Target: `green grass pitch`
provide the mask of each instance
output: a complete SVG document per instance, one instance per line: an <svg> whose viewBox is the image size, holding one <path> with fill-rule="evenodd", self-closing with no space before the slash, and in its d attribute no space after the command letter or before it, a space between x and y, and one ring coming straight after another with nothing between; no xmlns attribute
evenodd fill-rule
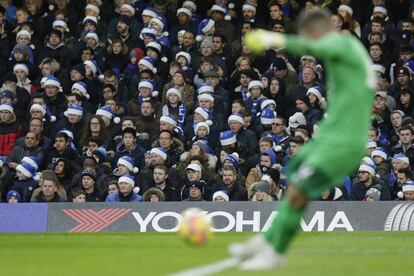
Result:
<svg viewBox="0 0 414 276"><path fill-rule="evenodd" d="M226 247L232 242L244 240L252 234L246 233L216 233L212 239L205 247L197 248L191 247L182 242L176 234L146 233L101 233L97 234L0 234L0 267L1 275L40 275L44 276L85 275L163 275L216 262L228 258ZM377 275L414 275L414 232L331 232L329 233L300 233L287 256L287 264L277 271L265 271L256 275ZM217 275L253 275L233 268Z"/></svg>

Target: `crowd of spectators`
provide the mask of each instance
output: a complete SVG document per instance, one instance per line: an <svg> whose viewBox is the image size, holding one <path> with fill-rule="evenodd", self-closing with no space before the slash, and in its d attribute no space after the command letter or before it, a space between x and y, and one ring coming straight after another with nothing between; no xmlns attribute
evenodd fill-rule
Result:
<svg viewBox="0 0 414 276"><path fill-rule="evenodd" d="M0 162L2 166L0 192L1 202L58 202L219 201L267 201L280 200L289 184L284 173L289 162L311 138L317 136L321 119L325 116L332 87L327 86L324 64L312 55L294 56L282 49L270 49L263 54L255 55L243 43L244 35L257 27L284 33L298 33L295 19L299 12L322 8L330 9L335 31L358 38L365 46L372 60L377 80L371 128L367 136L367 154L359 167L336 188L322 193L320 200L414 200L414 184L411 180L414 167L414 107L413 54L414 8L413 1L358 0L245 0L186 1L164 0L139 1L129 0L0 0Z"/></svg>

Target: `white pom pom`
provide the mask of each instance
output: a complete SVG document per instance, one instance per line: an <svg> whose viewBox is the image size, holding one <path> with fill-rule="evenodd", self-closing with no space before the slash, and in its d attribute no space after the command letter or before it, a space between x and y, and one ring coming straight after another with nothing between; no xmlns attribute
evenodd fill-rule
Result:
<svg viewBox="0 0 414 276"><path fill-rule="evenodd" d="M64 114L65 117L69 117L67 116L69 115L67 111L65 111Z"/></svg>
<svg viewBox="0 0 414 276"><path fill-rule="evenodd" d="M121 121L122 120L118 117L115 117L113 120L113 121L115 124L119 124Z"/></svg>
<svg viewBox="0 0 414 276"><path fill-rule="evenodd" d="M201 42L203 38L201 35L197 35L196 37L196 41Z"/></svg>
<svg viewBox="0 0 414 276"><path fill-rule="evenodd" d="M205 123L210 126L214 125L212 124L214 123L210 120L206 120Z"/></svg>
<svg viewBox="0 0 414 276"><path fill-rule="evenodd" d="M273 148L274 151L276 152L280 152L284 149L279 145L275 145Z"/></svg>
<svg viewBox="0 0 414 276"><path fill-rule="evenodd" d="M138 187L134 187L133 190L134 193L137 194L140 192L140 188Z"/></svg>
<svg viewBox="0 0 414 276"><path fill-rule="evenodd" d="M261 177L262 182L263 181L267 181L265 182L271 183L272 181L272 179L269 175L265 174Z"/></svg>
<svg viewBox="0 0 414 276"><path fill-rule="evenodd" d="M166 31L162 33L164 36L169 36L169 32Z"/></svg>
<svg viewBox="0 0 414 276"><path fill-rule="evenodd" d="M229 9L234 9L235 8L235 4L233 3L229 3L228 6Z"/></svg>
<svg viewBox="0 0 414 276"><path fill-rule="evenodd" d="M50 122L55 122L56 121L56 117L55 116L51 116L50 118Z"/></svg>
<svg viewBox="0 0 414 276"><path fill-rule="evenodd" d="M53 11L54 9L54 5L50 4L48 7L50 11Z"/></svg>
<svg viewBox="0 0 414 276"><path fill-rule="evenodd" d="M236 157L235 158L239 160L239 154L237 152L233 152L232 155Z"/></svg>
<svg viewBox="0 0 414 276"><path fill-rule="evenodd" d="M133 173L136 174L139 172L139 168L138 167L134 167L133 169Z"/></svg>
<svg viewBox="0 0 414 276"><path fill-rule="evenodd" d="M89 94L85 94L85 98L89 100L90 99L90 95Z"/></svg>
<svg viewBox="0 0 414 276"><path fill-rule="evenodd" d="M398 198L403 199L404 197L404 193L401 191L400 190L397 194Z"/></svg>
<svg viewBox="0 0 414 276"><path fill-rule="evenodd" d="M98 76L99 80L102 81L104 80L104 75L102 74Z"/></svg>
<svg viewBox="0 0 414 276"><path fill-rule="evenodd" d="M227 15L223 18L227 21L230 21L232 19L230 15Z"/></svg>
<svg viewBox="0 0 414 276"><path fill-rule="evenodd" d="M152 70L155 75L157 72L157 68L154 67Z"/></svg>
<svg viewBox="0 0 414 276"><path fill-rule="evenodd" d="M158 97L159 93L158 91L154 91L151 93L152 97Z"/></svg>
<svg viewBox="0 0 414 276"><path fill-rule="evenodd" d="M34 180L38 182L40 181L40 173L36 173L33 177Z"/></svg>
<svg viewBox="0 0 414 276"><path fill-rule="evenodd" d="M161 58L161 61L165 63L169 62L168 61L168 58L164 56L164 57Z"/></svg>
<svg viewBox="0 0 414 276"><path fill-rule="evenodd" d="M246 97L249 98L251 97L251 93L249 91L247 94L246 92Z"/></svg>

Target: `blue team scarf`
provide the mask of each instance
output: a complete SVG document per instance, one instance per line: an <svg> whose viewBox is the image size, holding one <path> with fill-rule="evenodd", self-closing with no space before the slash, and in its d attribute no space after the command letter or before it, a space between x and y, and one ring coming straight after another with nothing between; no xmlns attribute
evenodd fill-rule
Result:
<svg viewBox="0 0 414 276"><path fill-rule="evenodd" d="M253 100L252 104L251 113L252 117L252 121L256 120L254 119L256 118L258 105L260 101L260 99L256 100Z"/></svg>
<svg viewBox="0 0 414 276"><path fill-rule="evenodd" d="M179 126L182 130L184 127L186 114L187 110L184 104L180 103L178 106L178 128ZM162 115L166 116L170 114L169 109L169 108L168 104L167 104L163 106Z"/></svg>
<svg viewBox="0 0 414 276"><path fill-rule="evenodd" d="M240 86L240 91L242 98L243 101L246 105L248 98L249 98L247 94L248 92L248 91L246 92L244 91L242 86Z"/></svg>

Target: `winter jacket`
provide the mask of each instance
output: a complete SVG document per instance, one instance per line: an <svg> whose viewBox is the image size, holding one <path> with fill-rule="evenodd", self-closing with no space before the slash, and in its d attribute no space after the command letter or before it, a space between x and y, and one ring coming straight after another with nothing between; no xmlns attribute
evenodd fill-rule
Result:
<svg viewBox="0 0 414 276"><path fill-rule="evenodd" d="M145 149L140 146L136 144L135 145L133 150L129 151L126 149L124 144L122 143L121 143L116 146L116 150L115 157L113 161L113 167L116 167L117 162L119 158L126 155L131 157L135 159L136 164L134 165L136 166L140 169L142 169L145 164L144 159Z"/></svg>
<svg viewBox="0 0 414 276"><path fill-rule="evenodd" d="M372 187L375 185L380 185L382 189L381 194L380 200L382 201L387 200L391 200L391 197L389 189L389 185L385 182L381 180L377 179L374 179L369 187L367 187L364 183L360 182L355 183L352 188L351 196L350 200L357 201L361 201L365 199L366 192Z"/></svg>
<svg viewBox="0 0 414 276"><path fill-rule="evenodd" d="M216 191L221 190L225 190L227 193L229 197L229 201L247 201L247 193L245 189L237 182L234 182L230 187L223 184L222 182L218 187L217 185Z"/></svg>
<svg viewBox="0 0 414 276"><path fill-rule="evenodd" d="M25 180L20 180L16 179L13 183L13 186L9 189L11 190L15 190L19 192L21 196L22 202L28 203L31 201L31 197L33 192L38 186L38 182L33 179L34 178L30 178Z"/></svg>
<svg viewBox="0 0 414 276"><path fill-rule="evenodd" d="M117 191L107 196L105 201L108 202L141 202L143 201L143 197L141 195L131 192L129 195L125 196L119 193L119 191Z"/></svg>
<svg viewBox="0 0 414 276"><path fill-rule="evenodd" d="M11 121L3 123L0 123L0 156L7 156L11 153L17 139L21 134L22 130L22 127L18 122L15 117L14 115Z"/></svg>

